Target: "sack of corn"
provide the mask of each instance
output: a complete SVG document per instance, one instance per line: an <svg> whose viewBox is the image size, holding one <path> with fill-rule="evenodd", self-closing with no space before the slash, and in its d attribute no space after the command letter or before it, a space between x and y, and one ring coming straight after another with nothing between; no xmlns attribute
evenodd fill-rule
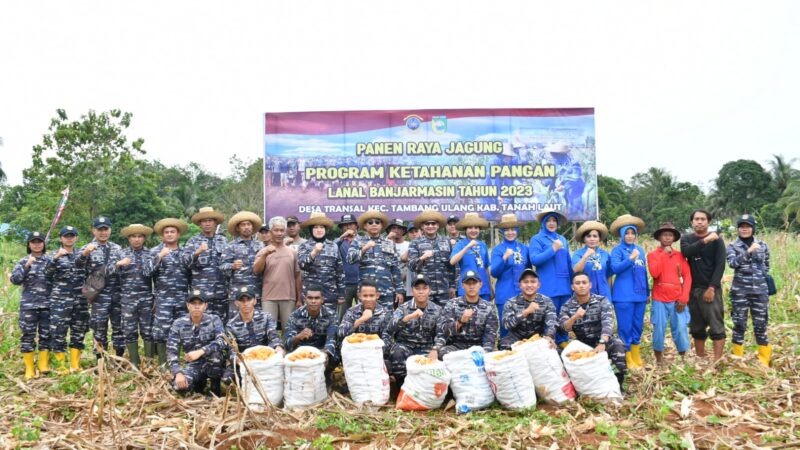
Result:
<svg viewBox="0 0 800 450"><path fill-rule="evenodd" d="M442 404L447 393L451 377L450 373L443 362L438 360L433 360L421 355L413 355L406 360L407 375L399 392L396 403L396 408L402 410L414 410L421 411L439 408Z"/></svg>
<svg viewBox="0 0 800 450"><path fill-rule="evenodd" d="M570 342L562 352L561 357L565 368L578 394L595 399L608 399L617 400L622 398L618 381L612 370L608 356L606 352L594 353L593 348L577 340Z"/></svg>
<svg viewBox="0 0 800 450"><path fill-rule="evenodd" d="M512 349L521 352L526 358L529 370L534 382L537 397L547 402L559 404L574 400L576 396L575 389L565 369L557 350L551 346L551 341L544 339L535 339L539 335L534 335L532 339L522 340L512 344Z"/></svg>
<svg viewBox="0 0 800 450"><path fill-rule="evenodd" d="M266 346L253 346L242 353L245 362L240 364L239 374L242 380L242 388L247 404L257 409L261 406L265 405L265 401L256 388L256 382L260 384L262 390L271 404L277 406L282 402L284 387L284 369L283 358L271 348ZM248 366L255 379L245 369L244 364Z"/></svg>
<svg viewBox="0 0 800 450"><path fill-rule="evenodd" d="M343 341L341 353L345 377L352 400L359 405L370 401L373 405L383 406L388 402L390 394L389 376L384 362L383 353L384 343L378 335L370 335L357 333L346 337Z"/></svg>
<svg viewBox="0 0 800 450"><path fill-rule="evenodd" d="M485 357L486 372L492 391L501 405L510 409L523 409L535 407L537 400L533 381L524 355L516 351L499 351L487 353Z"/></svg>
<svg viewBox="0 0 800 450"><path fill-rule="evenodd" d="M327 391L325 379L325 356L319 349L309 346L302 346L285 356L284 361L284 404L286 408L303 408L319 403L327 398Z"/></svg>
<svg viewBox="0 0 800 450"><path fill-rule="evenodd" d="M459 414L485 408L491 405L495 399L486 374L484 359L485 354L483 348L479 346L474 346L467 349L448 353L443 358L445 365L451 374L451 386L456 402L456 410Z"/></svg>

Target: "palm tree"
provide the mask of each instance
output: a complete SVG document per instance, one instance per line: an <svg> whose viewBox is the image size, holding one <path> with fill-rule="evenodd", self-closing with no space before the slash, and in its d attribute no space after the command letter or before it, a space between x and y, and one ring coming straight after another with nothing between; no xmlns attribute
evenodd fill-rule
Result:
<svg viewBox="0 0 800 450"><path fill-rule="evenodd" d="M800 178L795 178L790 180L782 196L778 201L777 205L783 209L784 219L787 226L791 225L800 215Z"/></svg>
<svg viewBox="0 0 800 450"><path fill-rule="evenodd" d="M796 159L794 158L787 160L781 155L773 155L773 160L769 161L770 173L780 194L784 192L791 180L800 176L800 170L794 169L792 166Z"/></svg>

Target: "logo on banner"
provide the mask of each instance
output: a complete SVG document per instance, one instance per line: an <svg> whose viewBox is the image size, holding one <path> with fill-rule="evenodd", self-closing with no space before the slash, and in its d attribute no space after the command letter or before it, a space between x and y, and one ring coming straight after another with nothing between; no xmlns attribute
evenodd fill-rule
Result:
<svg viewBox="0 0 800 450"><path fill-rule="evenodd" d="M447 130L447 116L433 116L431 122L431 128L434 133L441 134L445 133Z"/></svg>
<svg viewBox="0 0 800 450"><path fill-rule="evenodd" d="M423 121L422 117L413 114L408 116L404 119L406 126L410 131L414 132L418 131Z"/></svg>

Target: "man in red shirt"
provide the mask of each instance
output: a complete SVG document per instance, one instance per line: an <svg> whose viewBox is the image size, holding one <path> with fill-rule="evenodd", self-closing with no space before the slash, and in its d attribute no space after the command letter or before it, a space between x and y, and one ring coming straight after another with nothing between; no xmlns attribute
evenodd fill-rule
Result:
<svg viewBox="0 0 800 450"><path fill-rule="evenodd" d="M691 272L688 264L681 252L672 248L673 243L679 241L680 233L672 223L665 223L653 234L654 238L660 242L660 247L647 254L648 269L654 281L652 291L651 319L654 329L652 344L657 364L662 365L666 327L670 325L672 336L679 354L683 356L690 346L688 331L689 313L687 306L691 289Z"/></svg>

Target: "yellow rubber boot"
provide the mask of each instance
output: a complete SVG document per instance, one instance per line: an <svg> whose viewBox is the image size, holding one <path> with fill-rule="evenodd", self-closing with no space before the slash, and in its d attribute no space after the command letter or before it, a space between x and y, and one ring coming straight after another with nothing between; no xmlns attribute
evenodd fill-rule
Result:
<svg viewBox="0 0 800 450"><path fill-rule="evenodd" d="M67 366L66 358L66 354L63 352L54 352L54 358L56 361L56 370L58 374L63 375L69 373Z"/></svg>
<svg viewBox="0 0 800 450"><path fill-rule="evenodd" d="M568 344L568 342L563 342L559 344L559 346L562 350L566 348Z"/></svg>
<svg viewBox="0 0 800 450"><path fill-rule="evenodd" d="M25 379L29 380L36 377L34 363L34 352L24 352L22 354L25 367Z"/></svg>
<svg viewBox="0 0 800 450"><path fill-rule="evenodd" d="M80 349L70 348L70 372L75 372L80 370L80 359L81 351Z"/></svg>
<svg viewBox="0 0 800 450"><path fill-rule="evenodd" d="M743 357L744 355L744 351L743 344L740 344L732 343L732 354L739 357Z"/></svg>
<svg viewBox="0 0 800 450"><path fill-rule="evenodd" d="M49 350L43 350L39 351L38 358L38 367L40 375L50 372L49 359Z"/></svg>
<svg viewBox="0 0 800 450"><path fill-rule="evenodd" d="M635 368L631 353L629 350L627 353L626 351L626 363L627 367L629 370Z"/></svg>
<svg viewBox="0 0 800 450"><path fill-rule="evenodd" d="M631 344L631 358L634 364L635 368L643 368L644 365L641 359L640 348L640 344Z"/></svg>
<svg viewBox="0 0 800 450"><path fill-rule="evenodd" d="M758 345L758 358L761 363L764 367L769 367L771 358L771 344L766 345Z"/></svg>

